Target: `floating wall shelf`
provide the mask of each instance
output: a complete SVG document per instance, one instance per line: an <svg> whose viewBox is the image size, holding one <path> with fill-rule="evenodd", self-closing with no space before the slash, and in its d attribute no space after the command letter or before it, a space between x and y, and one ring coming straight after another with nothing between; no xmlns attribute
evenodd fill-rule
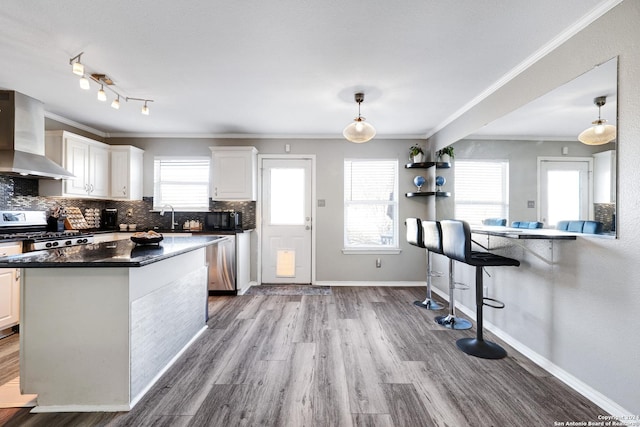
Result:
<svg viewBox="0 0 640 427"><path fill-rule="evenodd" d="M435 166L437 168L450 168L452 163L448 162L421 162L419 163L411 163L405 164L405 168L409 169L414 168L427 169Z"/></svg>
<svg viewBox="0 0 640 427"><path fill-rule="evenodd" d="M424 197L428 196L445 197L450 197L452 193L448 192L437 191L435 192L429 191L427 192L413 192L405 193L406 198L407 197Z"/></svg>
<svg viewBox="0 0 640 427"><path fill-rule="evenodd" d="M417 169L427 169L435 166L438 169L443 169L452 167L450 162L421 162L419 163L411 163L405 164L405 168L410 169L416 168ZM448 197L452 196L450 192L437 191L426 191L424 192L413 192L405 193L405 197L424 197L429 196L444 197Z"/></svg>

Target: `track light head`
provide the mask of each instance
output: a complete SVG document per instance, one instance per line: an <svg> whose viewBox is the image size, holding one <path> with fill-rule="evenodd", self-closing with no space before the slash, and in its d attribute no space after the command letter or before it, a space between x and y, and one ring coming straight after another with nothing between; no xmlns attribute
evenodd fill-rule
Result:
<svg viewBox="0 0 640 427"><path fill-rule="evenodd" d="M97 98L98 100L103 102L107 100L107 97L102 84L101 87L97 94Z"/></svg>
<svg viewBox="0 0 640 427"><path fill-rule="evenodd" d="M72 66L72 72L77 75L82 76L83 76L85 71L84 69L84 65L80 62L81 56L83 53L82 51L81 53L70 59L70 63Z"/></svg>

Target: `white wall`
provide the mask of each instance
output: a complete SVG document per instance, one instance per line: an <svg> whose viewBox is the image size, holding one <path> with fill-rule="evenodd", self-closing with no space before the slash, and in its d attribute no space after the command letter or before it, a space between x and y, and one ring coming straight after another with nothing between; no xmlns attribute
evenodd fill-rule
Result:
<svg viewBox="0 0 640 427"><path fill-rule="evenodd" d="M554 246L558 258L553 266L536 271L533 261L524 263L517 271L496 273L499 278L487 280L492 291L508 300L507 308L500 314L486 312L489 320L521 342L632 414L640 414L640 368L638 362L640 351L640 264L638 207L640 203L640 181L637 173L640 162L640 46L640 1L626 0L583 30L468 112L432 137L429 142L438 149L463 138L488 123L617 55L619 59L618 114L618 239L584 238ZM473 296L468 292L461 297L466 306L473 307ZM466 271L460 276L469 281L471 276ZM515 253L514 257L525 256L525 252ZM444 290L446 285L439 283L438 287Z"/></svg>

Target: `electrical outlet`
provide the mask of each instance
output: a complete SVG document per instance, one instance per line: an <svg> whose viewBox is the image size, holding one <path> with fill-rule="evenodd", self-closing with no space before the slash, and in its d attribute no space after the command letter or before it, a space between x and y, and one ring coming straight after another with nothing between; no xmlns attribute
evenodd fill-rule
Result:
<svg viewBox="0 0 640 427"><path fill-rule="evenodd" d="M381 268L381 260L382 259L378 258L376 260L376 268Z"/></svg>
<svg viewBox="0 0 640 427"><path fill-rule="evenodd" d="M133 215L133 210L132 208L128 208L126 212L126 216L128 217L132 217Z"/></svg>

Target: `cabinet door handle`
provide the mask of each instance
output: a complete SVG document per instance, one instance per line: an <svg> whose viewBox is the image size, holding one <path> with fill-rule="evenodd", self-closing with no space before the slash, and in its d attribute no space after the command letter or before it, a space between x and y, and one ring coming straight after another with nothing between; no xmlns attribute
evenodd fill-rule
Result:
<svg viewBox="0 0 640 427"><path fill-rule="evenodd" d="M126 186L123 186L122 193L124 195L126 195Z"/></svg>

